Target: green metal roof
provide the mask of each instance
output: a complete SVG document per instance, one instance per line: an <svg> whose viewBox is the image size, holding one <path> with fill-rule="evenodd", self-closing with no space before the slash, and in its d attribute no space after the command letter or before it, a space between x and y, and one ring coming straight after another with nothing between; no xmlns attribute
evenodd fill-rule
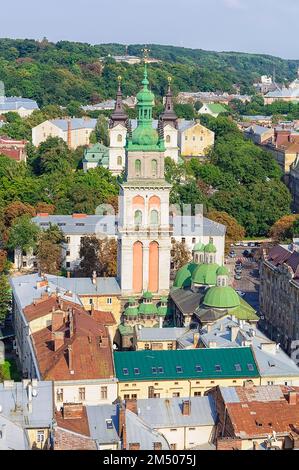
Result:
<svg viewBox="0 0 299 470"><path fill-rule="evenodd" d="M205 246L204 251L206 253L216 253L217 251L217 250L214 244L210 242L211 243L209 243Z"/></svg>
<svg viewBox="0 0 299 470"><path fill-rule="evenodd" d="M192 279L195 284L210 285L215 285L217 281L217 270L219 269L219 265L217 264L206 264L206 263L197 266L192 275Z"/></svg>
<svg viewBox="0 0 299 470"><path fill-rule="evenodd" d="M240 297L234 289L230 286L224 286L226 287L218 286L214 286L209 289L206 294L204 298L203 304L210 307L219 308L230 308L240 306Z"/></svg>
<svg viewBox="0 0 299 470"><path fill-rule="evenodd" d="M143 303L139 305L138 312L140 315L153 315L157 314L157 308L155 304L151 303Z"/></svg>
<svg viewBox="0 0 299 470"><path fill-rule="evenodd" d="M120 324L118 328L119 330L120 335L123 336L127 335L131 335L133 334L133 330L132 326Z"/></svg>
<svg viewBox="0 0 299 470"><path fill-rule="evenodd" d="M91 147L86 149L84 153L84 157L83 161L88 162L99 162L103 165L105 164L109 164L109 150L107 147L100 143L96 143Z"/></svg>
<svg viewBox="0 0 299 470"><path fill-rule="evenodd" d="M124 314L126 316L138 316L139 313L138 306L135 306L131 305L133 306L129 306L125 309Z"/></svg>
<svg viewBox="0 0 299 470"><path fill-rule="evenodd" d="M126 382L130 381L159 380L196 379L235 378L248 378L259 377L259 373L251 349L246 347L239 348L224 348L160 351L146 351L115 352L114 356L116 375L119 381Z"/></svg>
<svg viewBox="0 0 299 470"><path fill-rule="evenodd" d="M207 106L211 112L216 114L216 113L220 114L221 113L227 112L227 110L220 104L214 103L212 104L207 104Z"/></svg>
<svg viewBox="0 0 299 470"><path fill-rule="evenodd" d="M217 271L217 273L216 271L217 276L229 276L230 273L228 268L224 266L220 266Z"/></svg>
<svg viewBox="0 0 299 470"><path fill-rule="evenodd" d="M203 252L205 247L205 245L201 242L199 242L195 244L193 248L193 252Z"/></svg>
<svg viewBox="0 0 299 470"><path fill-rule="evenodd" d="M199 265L195 264L197 263L191 262L179 269L176 275L173 286L178 288L189 287L191 286L192 276L192 275L194 271L197 267Z"/></svg>
<svg viewBox="0 0 299 470"><path fill-rule="evenodd" d="M147 292L144 292L143 297L145 299L151 299L153 298L153 294L149 291L145 291Z"/></svg>

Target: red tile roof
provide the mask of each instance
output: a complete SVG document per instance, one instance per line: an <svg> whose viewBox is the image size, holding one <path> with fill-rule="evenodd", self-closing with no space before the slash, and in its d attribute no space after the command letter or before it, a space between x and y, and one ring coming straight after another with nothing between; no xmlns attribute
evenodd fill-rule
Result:
<svg viewBox="0 0 299 470"><path fill-rule="evenodd" d="M28 322L33 320L47 315L52 312L53 308L56 309L61 309L65 311L69 308L75 309L79 311L83 310L76 304L69 301L61 300L54 294L50 295L46 294L39 299L36 299L34 303L26 307L25 307L23 311Z"/></svg>
<svg viewBox="0 0 299 470"><path fill-rule="evenodd" d="M83 407L82 415L78 418L66 419L63 416L63 411L56 411L55 414L55 418L57 422L58 427L65 429L69 431L77 433L82 434L89 437L90 433L87 414L86 409L86 407Z"/></svg>
<svg viewBox="0 0 299 470"><path fill-rule="evenodd" d="M74 380L97 379L108 379L114 377L114 371L111 346L108 332L105 326L92 319L89 314L78 308L73 308L73 334L71 335L70 327L68 321L58 330L65 333L62 346L54 352L54 342L52 338L52 327L45 328L33 334L32 337L40 372L43 380ZM69 347L71 347L71 365L69 361Z"/></svg>
<svg viewBox="0 0 299 470"><path fill-rule="evenodd" d="M101 323L102 324L107 326L114 325L117 323L114 316L112 312L106 312L95 310L91 314L93 319Z"/></svg>

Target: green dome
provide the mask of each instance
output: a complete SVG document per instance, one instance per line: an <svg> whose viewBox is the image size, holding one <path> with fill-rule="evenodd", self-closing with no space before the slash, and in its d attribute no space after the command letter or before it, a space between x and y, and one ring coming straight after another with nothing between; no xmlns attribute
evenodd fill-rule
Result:
<svg viewBox="0 0 299 470"><path fill-rule="evenodd" d="M153 298L153 294L149 291L145 291L147 292L144 292L143 297L144 299L151 300Z"/></svg>
<svg viewBox="0 0 299 470"><path fill-rule="evenodd" d="M205 246L204 251L206 253L216 253L217 251L217 250L214 244L210 242L210 243Z"/></svg>
<svg viewBox="0 0 299 470"><path fill-rule="evenodd" d="M151 303L142 303L139 307L138 311L140 315L156 315L157 313L157 309L156 305L155 305Z"/></svg>
<svg viewBox="0 0 299 470"><path fill-rule="evenodd" d="M162 296L160 300L161 300L162 303L167 303L168 301L168 297L166 296Z"/></svg>
<svg viewBox="0 0 299 470"><path fill-rule="evenodd" d="M231 308L240 306L240 298L234 289L229 286L224 287L213 287L209 289L204 298L203 304L208 307L221 308Z"/></svg>
<svg viewBox="0 0 299 470"><path fill-rule="evenodd" d="M195 263L191 262L179 269L176 275L174 282L173 287L179 288L190 287L191 285L192 279L192 275L194 271L198 265Z"/></svg>
<svg viewBox="0 0 299 470"><path fill-rule="evenodd" d="M147 145L154 146L158 144L159 140L159 136L157 131L153 128L152 127L144 126L140 125L142 126L139 126L133 131L132 136L132 143L135 145L142 145L140 146Z"/></svg>
<svg viewBox="0 0 299 470"><path fill-rule="evenodd" d="M203 252L205 247L205 246L202 242L198 242L198 243L194 245L193 250L193 252Z"/></svg>
<svg viewBox="0 0 299 470"><path fill-rule="evenodd" d="M219 264L201 264L196 266L196 268L192 276L192 279L193 283L197 284L208 285L216 285L217 279L217 274L216 274L219 268Z"/></svg>
<svg viewBox="0 0 299 470"><path fill-rule="evenodd" d="M230 272L229 272L228 268L224 267L226 266L222 266L220 267L219 267L216 274L218 275L216 276L229 276Z"/></svg>
<svg viewBox="0 0 299 470"><path fill-rule="evenodd" d="M137 306L129 306L125 309L124 314L126 316L138 316L139 313L138 308Z"/></svg>
<svg viewBox="0 0 299 470"><path fill-rule="evenodd" d="M168 306L162 306L160 305L157 310L157 314L160 316L166 316L168 312L169 308L168 310Z"/></svg>

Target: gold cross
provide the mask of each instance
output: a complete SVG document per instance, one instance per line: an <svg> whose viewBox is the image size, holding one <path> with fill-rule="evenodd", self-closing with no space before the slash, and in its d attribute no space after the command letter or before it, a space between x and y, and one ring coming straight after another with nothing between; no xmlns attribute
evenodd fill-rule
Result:
<svg viewBox="0 0 299 470"><path fill-rule="evenodd" d="M150 51L151 50L146 47L148 46L146 46L142 49L144 60L145 62L146 60L147 59L148 59Z"/></svg>

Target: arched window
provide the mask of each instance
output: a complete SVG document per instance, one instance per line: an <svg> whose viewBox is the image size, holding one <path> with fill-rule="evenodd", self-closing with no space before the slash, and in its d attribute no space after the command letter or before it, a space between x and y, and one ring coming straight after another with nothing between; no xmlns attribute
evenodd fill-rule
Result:
<svg viewBox="0 0 299 470"><path fill-rule="evenodd" d="M118 166L122 166L122 158L123 157L119 156L117 158L117 164Z"/></svg>
<svg viewBox="0 0 299 470"><path fill-rule="evenodd" d="M135 172L136 176L140 176L141 172L141 159L140 161L139 159L135 161Z"/></svg>
<svg viewBox="0 0 299 470"><path fill-rule="evenodd" d="M200 263L203 263L204 261L204 257L202 253L200 256Z"/></svg>
<svg viewBox="0 0 299 470"><path fill-rule="evenodd" d="M150 219L151 225L158 225L159 223L159 214L157 210L152 210L150 215Z"/></svg>
<svg viewBox="0 0 299 470"><path fill-rule="evenodd" d="M171 138L170 135L167 135L166 138L166 143L170 143L171 142Z"/></svg>
<svg viewBox="0 0 299 470"><path fill-rule="evenodd" d="M226 284L226 280L224 277L222 280L222 286L224 286L225 288Z"/></svg>
<svg viewBox="0 0 299 470"><path fill-rule="evenodd" d="M135 225L139 226L140 225L142 224L142 211L140 210L136 210L134 214L134 221Z"/></svg>
<svg viewBox="0 0 299 470"><path fill-rule="evenodd" d="M220 287L222 283L222 281L221 277L218 277L217 280L217 286Z"/></svg>
<svg viewBox="0 0 299 470"><path fill-rule="evenodd" d="M211 260L209 261L212 265L213 261L213 255L210 255L209 259Z"/></svg>
<svg viewBox="0 0 299 470"><path fill-rule="evenodd" d="M120 134L118 134L117 139L118 142L122 142L122 135Z"/></svg>
<svg viewBox="0 0 299 470"><path fill-rule="evenodd" d="M157 171L158 165L157 160L152 160L151 162L152 176L157 176Z"/></svg>

